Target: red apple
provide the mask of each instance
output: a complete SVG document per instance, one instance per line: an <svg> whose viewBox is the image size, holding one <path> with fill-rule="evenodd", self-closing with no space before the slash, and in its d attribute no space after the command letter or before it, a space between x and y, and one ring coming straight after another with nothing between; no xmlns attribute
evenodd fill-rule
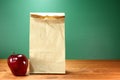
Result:
<svg viewBox="0 0 120 80"><path fill-rule="evenodd" d="M8 65L12 73L17 76L25 76L27 72L28 64L28 60L25 55L21 54L13 54L9 56L8 59Z"/></svg>

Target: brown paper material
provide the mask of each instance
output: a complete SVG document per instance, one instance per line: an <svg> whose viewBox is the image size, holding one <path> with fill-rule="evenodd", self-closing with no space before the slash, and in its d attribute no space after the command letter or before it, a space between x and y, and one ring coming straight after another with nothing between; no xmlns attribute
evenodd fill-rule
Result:
<svg viewBox="0 0 120 80"><path fill-rule="evenodd" d="M53 73L64 74L65 72L65 38L64 15L65 17L64 13L31 13L30 16L30 73Z"/></svg>

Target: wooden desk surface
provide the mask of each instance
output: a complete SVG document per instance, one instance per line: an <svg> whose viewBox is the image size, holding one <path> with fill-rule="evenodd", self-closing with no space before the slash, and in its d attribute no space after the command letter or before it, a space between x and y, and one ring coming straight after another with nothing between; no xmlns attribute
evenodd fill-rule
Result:
<svg viewBox="0 0 120 80"><path fill-rule="evenodd" d="M36 75L20 76L22 77L18 76L17 77L13 75L12 74L9 69L7 63L5 59L0 59L0 80L50 80L48 79L53 80L120 80L120 60L66 60L66 74L64 75L46 75L48 74L42 75L44 74L40 75Z"/></svg>

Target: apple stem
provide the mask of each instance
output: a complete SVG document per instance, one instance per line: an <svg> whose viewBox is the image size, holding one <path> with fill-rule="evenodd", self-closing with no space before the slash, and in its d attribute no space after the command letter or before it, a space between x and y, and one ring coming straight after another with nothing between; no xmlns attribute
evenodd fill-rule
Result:
<svg viewBox="0 0 120 80"><path fill-rule="evenodd" d="M15 52L13 52L13 55L15 55Z"/></svg>

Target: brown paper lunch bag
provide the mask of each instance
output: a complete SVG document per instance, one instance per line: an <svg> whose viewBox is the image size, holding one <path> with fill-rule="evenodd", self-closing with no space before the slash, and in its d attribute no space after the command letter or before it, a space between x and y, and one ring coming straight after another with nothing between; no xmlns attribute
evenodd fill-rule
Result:
<svg viewBox="0 0 120 80"><path fill-rule="evenodd" d="M46 73L61 74L65 74L65 21L65 14L63 13L30 13L30 52L30 73Z"/></svg>

